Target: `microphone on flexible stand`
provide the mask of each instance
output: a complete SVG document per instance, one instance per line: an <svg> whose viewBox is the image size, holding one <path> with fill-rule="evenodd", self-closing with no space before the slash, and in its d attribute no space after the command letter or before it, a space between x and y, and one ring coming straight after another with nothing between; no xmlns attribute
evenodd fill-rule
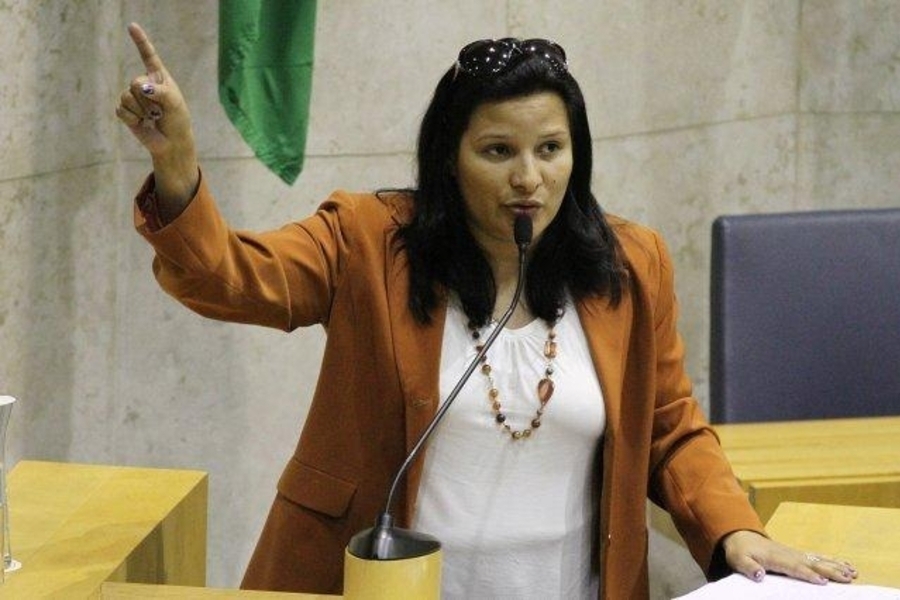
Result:
<svg viewBox="0 0 900 600"><path fill-rule="evenodd" d="M354 595L354 587L359 584L359 591L365 590L366 597L373 597L373 583L351 582L347 571L355 564L368 573L372 567L361 567L362 563L369 561L396 561L426 556L440 551L440 542L432 536L410 530L394 527L391 511L394 495L400 481L472 374L481 363L488 350L511 317L519 302L524 283L526 251L532 240L533 226L531 218L524 214L517 214L514 224L514 238L518 248L518 278L512 302L446 399L442 404L406 458L393 479L384 509L379 515L375 526L358 533L350 540L345 555L345 598ZM409 581L398 581L397 585L405 585L405 591L409 593ZM439 561L437 562L438 590L439 595Z"/></svg>

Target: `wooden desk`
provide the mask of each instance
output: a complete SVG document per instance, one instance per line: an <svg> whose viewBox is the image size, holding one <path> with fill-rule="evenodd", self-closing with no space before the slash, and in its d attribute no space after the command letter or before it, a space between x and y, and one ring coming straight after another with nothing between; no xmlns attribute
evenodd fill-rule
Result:
<svg viewBox="0 0 900 600"><path fill-rule="evenodd" d="M277 592L270 592L228 589L200 588L194 587L107 582L103 584L99 600L139 600L153 599L176 600L336 600L342 596Z"/></svg>
<svg viewBox="0 0 900 600"><path fill-rule="evenodd" d="M900 417L873 418L731 424L714 426L726 454L742 486L747 492L750 501L765 523L783 501L900 508ZM666 513L651 504L650 520L653 527L673 539L681 540Z"/></svg>
<svg viewBox="0 0 900 600"><path fill-rule="evenodd" d="M207 505L207 476L203 472L22 461L11 472L8 479L12 555L23 565L20 570L8 574L0 590L3 599L63 598L67 599L98 598L103 581L125 581L203 586L205 582Z"/></svg>
<svg viewBox="0 0 900 600"><path fill-rule="evenodd" d="M900 509L880 508L785 502L778 507L767 525L768 532L775 538L794 547L851 561L859 572L858 583L900 588Z"/></svg>

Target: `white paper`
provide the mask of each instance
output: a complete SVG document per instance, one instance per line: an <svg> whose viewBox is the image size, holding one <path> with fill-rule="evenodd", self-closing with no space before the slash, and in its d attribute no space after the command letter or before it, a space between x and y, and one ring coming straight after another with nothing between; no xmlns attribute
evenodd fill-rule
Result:
<svg viewBox="0 0 900 600"><path fill-rule="evenodd" d="M867 585L845 584L831 582L824 585L817 585L777 575L767 574L760 583L739 574L733 574L723 579L706 585L695 591L674 600L720 600L724 598L731 600L778 600L782 599L799 600L900 600L900 588L891 588Z"/></svg>

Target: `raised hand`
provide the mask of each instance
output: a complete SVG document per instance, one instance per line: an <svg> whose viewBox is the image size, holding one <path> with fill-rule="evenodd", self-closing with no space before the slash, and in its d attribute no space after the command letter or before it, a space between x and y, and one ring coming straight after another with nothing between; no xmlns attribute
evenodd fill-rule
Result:
<svg viewBox="0 0 900 600"><path fill-rule="evenodd" d="M157 196L164 205L160 207L163 212L180 212L180 208L193 196L199 181L199 172L189 110L179 87L166 68L145 31L136 22L128 26L128 32L140 55L146 72L132 80L129 86L122 92L116 111L117 116L148 151L153 159Z"/></svg>

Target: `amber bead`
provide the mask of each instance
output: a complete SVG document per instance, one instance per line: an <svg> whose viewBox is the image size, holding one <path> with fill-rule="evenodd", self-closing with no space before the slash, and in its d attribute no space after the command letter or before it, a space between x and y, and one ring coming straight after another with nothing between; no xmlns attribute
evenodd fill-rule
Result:
<svg viewBox="0 0 900 600"><path fill-rule="evenodd" d="M544 356L549 359L554 359L557 355L557 346L556 342L548 339L545 343L544 350Z"/></svg>
<svg viewBox="0 0 900 600"><path fill-rule="evenodd" d="M555 387L553 380L547 377L541 380L538 385L538 397L542 405L547 403L554 393Z"/></svg>

